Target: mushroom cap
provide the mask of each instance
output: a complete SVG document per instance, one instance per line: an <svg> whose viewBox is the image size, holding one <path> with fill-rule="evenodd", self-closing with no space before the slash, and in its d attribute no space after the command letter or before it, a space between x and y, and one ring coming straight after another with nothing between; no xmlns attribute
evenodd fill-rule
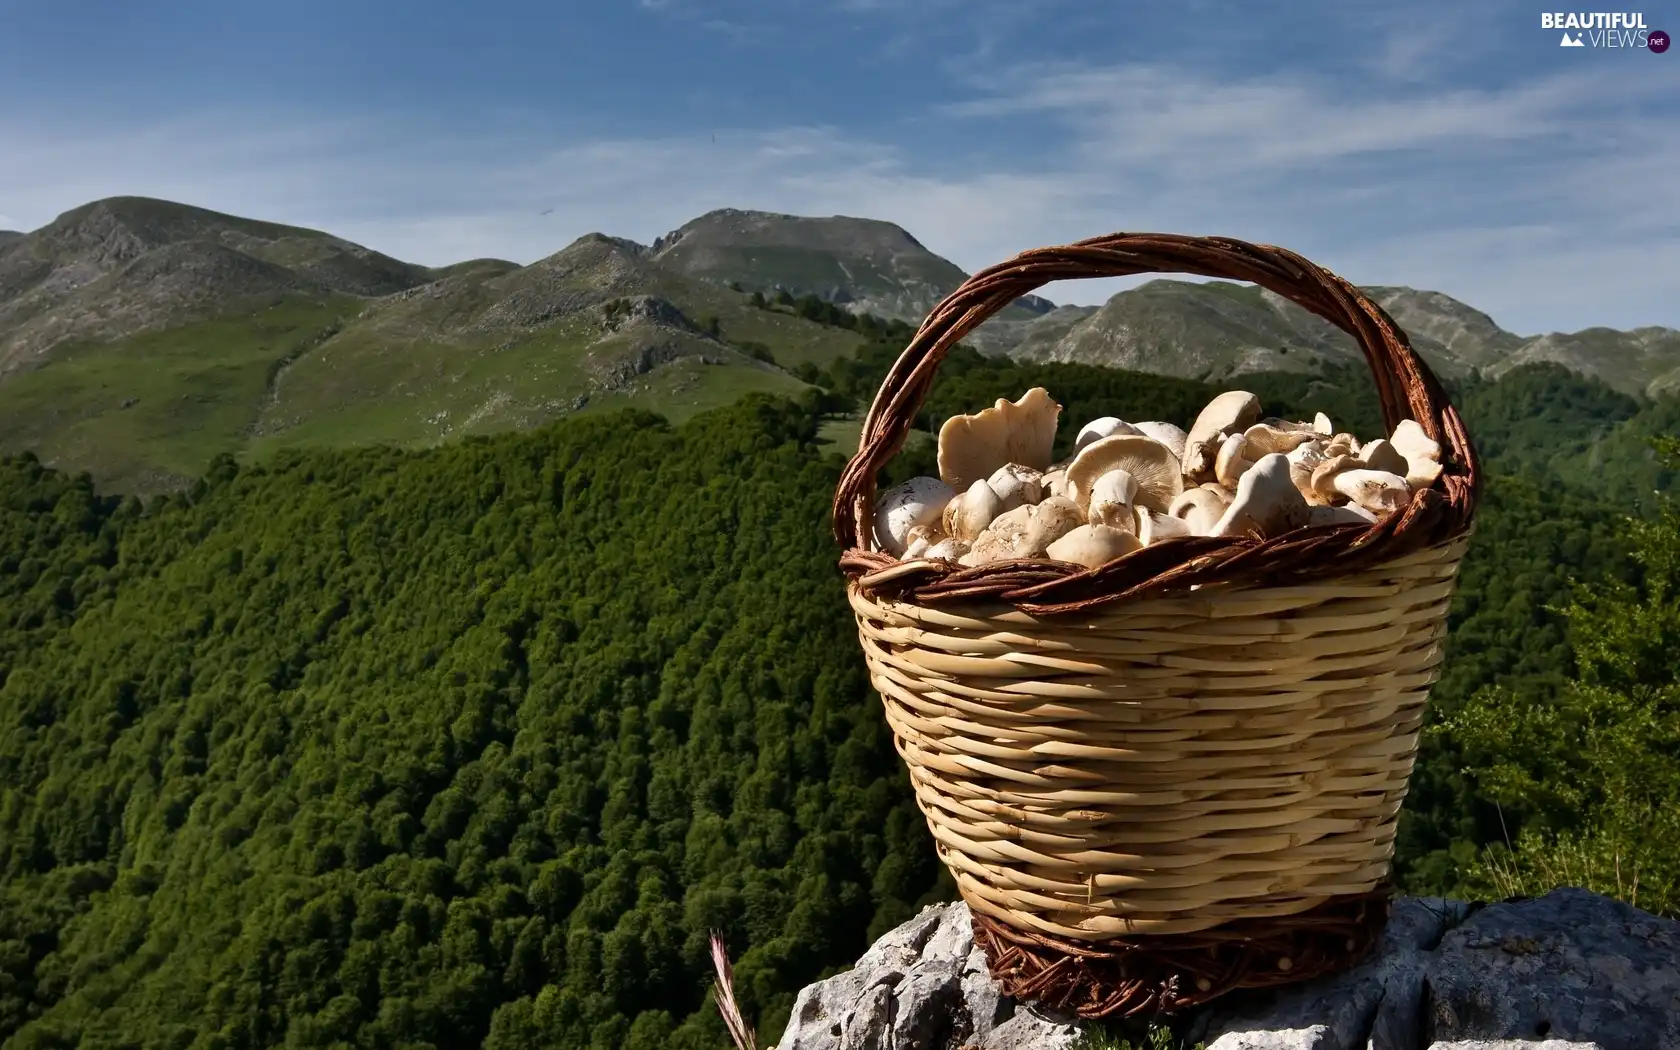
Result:
<svg viewBox="0 0 1680 1050"><path fill-rule="evenodd" d="M903 555L910 540L909 530L916 525L938 530L944 508L955 494L948 484L937 478L922 476L912 478L885 491L878 500L874 518L875 539L880 548L897 558Z"/></svg>
<svg viewBox="0 0 1680 1050"><path fill-rule="evenodd" d="M1215 460L1214 474L1218 484L1228 489L1234 490L1242 474L1254 464L1247 450L1247 438L1245 433L1231 434L1220 444Z"/></svg>
<svg viewBox="0 0 1680 1050"><path fill-rule="evenodd" d="M1103 525L1084 524L1073 529L1050 544L1046 553L1053 560L1080 565L1085 568L1095 568L1137 550L1142 545L1137 537L1129 532Z"/></svg>
<svg viewBox="0 0 1680 1050"><path fill-rule="evenodd" d="M928 547L921 557L925 558L956 561L968 553L970 546L967 542L953 538L947 537Z"/></svg>
<svg viewBox="0 0 1680 1050"><path fill-rule="evenodd" d="M1138 487L1135 479L1127 471L1116 469L1103 474L1093 484L1087 507L1087 521L1091 524L1102 524L1131 531L1133 524L1133 503Z"/></svg>
<svg viewBox="0 0 1680 1050"><path fill-rule="evenodd" d="M1119 435L1137 435L1141 432L1134 426L1116 417L1104 416L1085 424L1077 433L1073 447L1075 454L1086 446L1104 438Z"/></svg>
<svg viewBox="0 0 1680 1050"><path fill-rule="evenodd" d="M1325 460L1313 468L1310 485L1311 494L1307 497L1317 503L1328 504L1339 495L1334 483L1335 476L1349 470L1361 469L1361 463L1355 456L1348 454L1331 455L1327 448Z"/></svg>
<svg viewBox="0 0 1680 1050"><path fill-rule="evenodd" d="M1026 541L1033 557L1043 554L1049 545L1072 530L1086 523L1085 513L1077 503L1065 497L1052 497L1030 508L1028 532Z"/></svg>
<svg viewBox="0 0 1680 1050"><path fill-rule="evenodd" d="M1053 469L1042 476L1042 492L1044 497L1057 496L1065 497L1068 495L1066 469L1057 470Z"/></svg>
<svg viewBox="0 0 1680 1050"><path fill-rule="evenodd" d="M1343 470L1333 477L1335 490L1361 507L1376 514L1386 514L1402 507L1411 498L1411 490L1404 477L1392 473L1370 469Z"/></svg>
<svg viewBox="0 0 1680 1050"><path fill-rule="evenodd" d="M1159 442L1169 448L1179 460L1183 459L1187 437L1186 432L1171 423L1159 421L1146 421L1133 424L1134 428L1143 435Z"/></svg>
<svg viewBox="0 0 1680 1050"><path fill-rule="evenodd" d="M1169 516L1183 520L1193 535L1209 535L1229 504L1228 494L1217 493L1202 486L1183 491L1168 508Z"/></svg>
<svg viewBox="0 0 1680 1050"><path fill-rule="evenodd" d="M1061 408L1042 387L1033 387L1014 403L1000 398L994 406L975 414L954 416L945 421L939 432L937 460L940 477L955 491L964 491L976 480L987 479L1002 466L1014 463L1042 471L1050 466L1057 421Z"/></svg>
<svg viewBox="0 0 1680 1050"><path fill-rule="evenodd" d="M1233 390L1219 394L1201 410L1187 436L1182 462L1184 472L1197 481L1205 480L1213 468L1214 443L1219 440L1219 434L1238 432L1259 421L1261 417L1261 405L1257 396L1247 391Z"/></svg>
<svg viewBox="0 0 1680 1050"><path fill-rule="evenodd" d="M976 480L965 492L954 497L947 505L942 516L943 529L947 536L967 542L971 542L990 525L993 520L1006 509L988 480Z"/></svg>
<svg viewBox="0 0 1680 1050"><path fill-rule="evenodd" d="M1409 470L1408 462L1402 454L1397 451L1389 441L1379 438L1364 445L1359 452L1359 457L1370 469L1382 471L1405 477Z"/></svg>
<svg viewBox="0 0 1680 1050"><path fill-rule="evenodd" d="M1140 435L1108 437L1089 445L1077 455L1066 471L1069 497L1087 506L1092 486L1100 476L1114 470L1125 470L1138 483L1134 503L1164 511L1183 489L1183 479L1178 459L1162 443Z"/></svg>
<svg viewBox="0 0 1680 1050"><path fill-rule="evenodd" d="M1373 524L1378 520L1376 515L1356 505L1349 504L1337 506L1318 505L1309 507L1308 525L1315 526L1341 524Z"/></svg>
<svg viewBox="0 0 1680 1050"><path fill-rule="evenodd" d="M987 480L989 485L1003 503L1002 510L1008 510L1025 503L1036 504L1044 497L1043 473L1039 470L1017 463L1009 463L999 468Z"/></svg>
<svg viewBox="0 0 1680 1050"><path fill-rule="evenodd" d="M1313 488L1312 480L1315 469L1328 460L1321 441L1308 441L1286 454L1286 459L1290 464L1293 483L1311 505L1322 502Z"/></svg>
<svg viewBox="0 0 1680 1050"><path fill-rule="evenodd" d="M1256 458L1273 453L1289 453L1299 446L1316 440L1318 436L1315 431L1292 424L1282 426L1260 423L1247 428L1243 433L1247 443L1249 458Z"/></svg>
<svg viewBox="0 0 1680 1050"><path fill-rule="evenodd" d="M1284 454L1274 453L1262 457L1240 479L1235 496L1213 531L1213 536L1228 537L1256 535L1262 538L1271 538L1307 525L1310 513L1308 505L1291 480L1289 464Z"/></svg>
<svg viewBox="0 0 1680 1050"><path fill-rule="evenodd" d="M1142 545L1146 546L1169 539L1196 535L1188 521L1139 506L1136 510L1135 531Z"/></svg>
<svg viewBox="0 0 1680 1050"><path fill-rule="evenodd" d="M1409 468L1404 472L1408 483L1417 488L1424 488L1432 485L1441 472L1441 446L1429 436L1414 419L1403 419L1396 427L1390 439L1392 445L1407 462Z"/></svg>
<svg viewBox="0 0 1680 1050"><path fill-rule="evenodd" d="M1323 411L1316 413L1311 428L1317 433L1326 437L1331 437L1334 433L1333 421Z"/></svg>

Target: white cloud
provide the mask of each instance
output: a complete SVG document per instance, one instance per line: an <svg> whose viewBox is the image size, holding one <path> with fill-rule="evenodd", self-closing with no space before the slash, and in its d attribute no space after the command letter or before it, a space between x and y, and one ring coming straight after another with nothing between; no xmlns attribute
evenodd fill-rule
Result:
<svg viewBox="0 0 1680 1050"><path fill-rule="evenodd" d="M647 241L717 206L867 216L899 222L932 249L973 271L1027 248L1119 229L1216 233L1289 246L1359 282L1427 286L1464 299L1517 331L1680 322L1672 274L1679 273L1680 147L1653 133L1637 106L1677 83L1666 72L1637 82L1609 71L1561 74L1498 90L1409 90L1404 97L1362 98L1335 83L1299 78L1216 79L1162 66L1018 70L997 74L968 101L935 115L986 143L1008 144L1009 125L1032 121L1039 152L951 154L827 128L733 130L637 139L573 140L519 126L450 134L383 120L305 121L201 118L102 132L0 122L0 207L26 229L87 200L120 193L160 196L240 214L322 228L400 257L435 265L488 254L529 263L593 229ZM1047 288L1057 301L1098 302L1118 286L1113 281Z"/></svg>

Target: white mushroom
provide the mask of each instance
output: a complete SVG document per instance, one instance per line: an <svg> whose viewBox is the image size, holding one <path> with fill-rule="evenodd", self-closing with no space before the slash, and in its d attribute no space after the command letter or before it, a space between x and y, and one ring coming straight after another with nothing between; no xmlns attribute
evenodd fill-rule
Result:
<svg viewBox="0 0 1680 1050"><path fill-rule="evenodd" d="M1042 477L1042 492L1045 497L1056 496L1066 497L1068 495L1066 469L1048 471Z"/></svg>
<svg viewBox="0 0 1680 1050"><path fill-rule="evenodd" d="M1315 526L1341 524L1373 524L1378 520L1376 515L1356 505L1349 504L1337 506L1318 505L1309 507L1308 525Z"/></svg>
<svg viewBox="0 0 1680 1050"><path fill-rule="evenodd" d="M1109 437L1089 445L1077 455L1067 469L1068 497L1087 507L1092 485L1100 476L1114 470L1124 470L1136 480L1137 491L1133 499L1137 504L1164 511L1184 487L1179 461L1163 444L1146 437L1137 435Z"/></svg>
<svg viewBox="0 0 1680 1050"><path fill-rule="evenodd" d="M1202 536L1210 535L1229 503L1229 495L1202 487L1185 490L1168 508L1169 516L1183 520L1192 534Z"/></svg>
<svg viewBox="0 0 1680 1050"><path fill-rule="evenodd" d="M1340 472L1334 476L1333 483L1336 490L1357 505L1375 514L1389 513L1403 506L1411 496L1411 491L1404 477L1387 472L1368 469L1353 469Z"/></svg>
<svg viewBox="0 0 1680 1050"><path fill-rule="evenodd" d="M1299 446L1315 441L1318 435L1310 429L1304 429L1291 422L1281 426L1261 422L1242 432L1246 442L1246 455L1254 460L1271 453L1289 453Z"/></svg>
<svg viewBox="0 0 1680 1050"><path fill-rule="evenodd" d="M1195 534L1189 523L1183 519L1164 514L1146 508L1138 507L1136 511L1135 532L1142 544L1146 546L1167 539L1191 536Z"/></svg>
<svg viewBox="0 0 1680 1050"><path fill-rule="evenodd" d="M940 478L955 491L965 491L974 481L989 478L999 468L1012 463L1042 471L1049 468L1060 407L1042 387L1034 387L1013 403L1000 398L994 406L976 414L952 416L940 429L937 455Z"/></svg>
<svg viewBox="0 0 1680 1050"><path fill-rule="evenodd" d="M1140 434L1139 429L1117 417L1108 416L1091 421L1082 427L1077 433L1073 447L1076 453L1088 445L1108 437L1120 435L1130 436Z"/></svg>
<svg viewBox="0 0 1680 1050"><path fill-rule="evenodd" d="M929 547L922 556L926 558L956 561L968 553L970 548L968 543L952 538L945 538Z"/></svg>
<svg viewBox="0 0 1680 1050"><path fill-rule="evenodd" d="M1003 504L999 511L1012 509L1023 504L1037 504L1043 497L1043 475L1039 470L1017 463L1011 463L999 468L986 480Z"/></svg>
<svg viewBox="0 0 1680 1050"><path fill-rule="evenodd" d="M1342 455L1357 456L1360 444L1354 435L1344 432L1332 436L1325 444L1325 453L1331 458Z"/></svg>
<svg viewBox="0 0 1680 1050"><path fill-rule="evenodd" d="M920 476L892 487L883 493L876 506L874 524L875 539L880 548L895 557L901 557L909 545L911 528L919 525L937 530L943 510L955 494L949 485L937 478Z"/></svg>
<svg viewBox="0 0 1680 1050"><path fill-rule="evenodd" d="M999 560L1043 557L1049 544L1083 523L1083 515L1078 506L1066 498L1052 497L1036 505L1025 505L1000 514L972 543L970 553L974 564Z"/></svg>
<svg viewBox="0 0 1680 1050"><path fill-rule="evenodd" d="M1310 441L1299 446L1287 454L1286 458L1290 464L1292 480L1296 487L1311 504L1317 502L1317 497L1312 485L1313 471L1327 460L1322 444L1317 441Z"/></svg>
<svg viewBox="0 0 1680 1050"><path fill-rule="evenodd" d="M1130 531L1133 520L1133 505L1138 486L1133 476L1123 469L1116 469L1103 474L1093 483L1087 507L1086 519L1088 523L1105 525Z"/></svg>
<svg viewBox="0 0 1680 1050"><path fill-rule="evenodd" d="M1254 394L1244 391L1227 391L1212 399L1199 414L1187 436L1182 463L1184 475L1198 482L1208 480L1215 466L1213 461L1220 435L1239 432L1261 419L1261 404Z"/></svg>
<svg viewBox="0 0 1680 1050"><path fill-rule="evenodd" d="M1230 490L1234 490L1242 474L1253 465L1254 460L1249 458L1247 452L1247 437L1242 433L1229 435L1220 445L1215 460L1214 474L1218 484Z"/></svg>
<svg viewBox="0 0 1680 1050"><path fill-rule="evenodd" d="M1344 472L1361 468L1361 463L1355 456L1348 454L1330 455L1327 449L1325 460L1317 465L1313 470L1308 492L1302 494L1312 503L1322 505L1330 505L1340 494L1335 485L1335 477Z"/></svg>
<svg viewBox="0 0 1680 1050"><path fill-rule="evenodd" d="M924 556L926 551L942 538L939 529L920 525L912 527L908 532L906 548L902 556L902 560L911 560Z"/></svg>
<svg viewBox="0 0 1680 1050"><path fill-rule="evenodd" d="M1274 453L1261 458L1240 479L1234 498L1213 530L1212 535L1222 537L1255 536L1271 538L1306 525L1309 518L1309 507L1291 480L1289 464L1284 454Z"/></svg>
<svg viewBox="0 0 1680 1050"><path fill-rule="evenodd" d="M1171 423L1159 421L1147 421L1133 424L1134 428L1143 435L1161 443L1174 453L1174 457L1182 461L1184 455L1187 436L1183 430Z"/></svg>
<svg viewBox="0 0 1680 1050"><path fill-rule="evenodd" d="M1408 462L1387 440L1379 438L1367 443L1360 449L1359 458L1370 469L1396 474L1405 478L1408 472Z"/></svg>
<svg viewBox="0 0 1680 1050"><path fill-rule="evenodd" d="M1096 568L1138 549L1141 545L1140 540L1129 532L1103 525L1086 524L1074 529L1050 544L1046 553L1051 559L1080 565L1086 568Z"/></svg>
<svg viewBox="0 0 1680 1050"><path fill-rule="evenodd" d="M988 480L976 480L964 493L956 496L949 502L942 515L943 528L946 535L970 543L990 525L993 520L1006 509Z"/></svg>
<svg viewBox="0 0 1680 1050"><path fill-rule="evenodd" d="M1335 433L1332 421L1324 412L1320 411L1315 416L1311 426L1316 433L1328 437Z"/></svg>
<svg viewBox="0 0 1680 1050"><path fill-rule="evenodd" d="M1396 428L1389 441L1406 462L1405 478L1415 489L1431 486L1441 473L1441 449L1439 443L1429 437L1415 420L1404 418Z"/></svg>

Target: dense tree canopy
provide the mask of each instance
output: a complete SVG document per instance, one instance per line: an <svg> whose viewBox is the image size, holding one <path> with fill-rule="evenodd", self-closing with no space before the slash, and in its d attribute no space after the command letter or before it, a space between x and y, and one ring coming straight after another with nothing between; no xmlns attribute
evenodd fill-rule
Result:
<svg viewBox="0 0 1680 1050"><path fill-rule="evenodd" d="M800 986L855 958L872 937L949 891L863 671L826 521L840 459L817 439L822 413L857 397L883 354L867 354L823 377L831 393L800 404L754 398L676 428L643 413L606 416L418 452L378 449L290 454L259 468L218 461L192 491L141 508L20 457L0 461L0 1041L11 1047L722 1047L725 1035L707 1001L706 933L721 930L737 962L739 997L762 1035L775 1037ZM1575 740L1613 757L1608 727L1672 715L1673 532L1644 532L1632 557L1613 504L1561 485L1541 459L1493 480L1456 601L1437 710L1449 716L1421 758L1397 859L1408 889L1460 892L1486 881L1476 850L1526 827L1543 842L1674 803L1671 746L1635 749L1643 779L1669 777L1658 791L1566 790ZM1068 405L1069 423L1100 414L1185 420L1210 392L1200 384L1057 365L1016 366L960 351L928 400L933 417L1043 383ZM1258 377L1273 411L1327 410L1369 434L1371 404L1352 378ZM1590 636L1569 635L1572 576L1604 588ZM1507 716L1556 703L1566 731L1545 745ZM929 466L925 447L892 465L897 476ZM1498 384L1477 392L1495 420Z"/></svg>

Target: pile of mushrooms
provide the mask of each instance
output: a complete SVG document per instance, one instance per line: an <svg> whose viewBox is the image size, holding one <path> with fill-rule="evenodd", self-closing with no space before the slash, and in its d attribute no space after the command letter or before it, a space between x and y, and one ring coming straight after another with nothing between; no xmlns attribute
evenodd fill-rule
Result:
<svg viewBox="0 0 1680 1050"><path fill-rule="evenodd" d="M915 477L882 493L876 509L874 531L879 548L903 560L942 559L968 566L1009 559L1046 559L1092 568L1164 539L1189 536L1271 538L1296 529L1346 523L1372 524L1406 505L1415 491L1431 485L1441 472L1440 448L1414 420L1403 420L1390 436L1361 444L1352 434L1338 432L1322 412L1310 423L1263 417L1259 398L1246 391L1223 392L1204 407L1188 434L1168 422L1129 423L1110 416L1091 421L1078 431L1072 457L1057 464L1050 459L1061 408L1043 388L1032 388L1014 403L1000 398L992 408L948 419L938 434L938 477Z"/></svg>

